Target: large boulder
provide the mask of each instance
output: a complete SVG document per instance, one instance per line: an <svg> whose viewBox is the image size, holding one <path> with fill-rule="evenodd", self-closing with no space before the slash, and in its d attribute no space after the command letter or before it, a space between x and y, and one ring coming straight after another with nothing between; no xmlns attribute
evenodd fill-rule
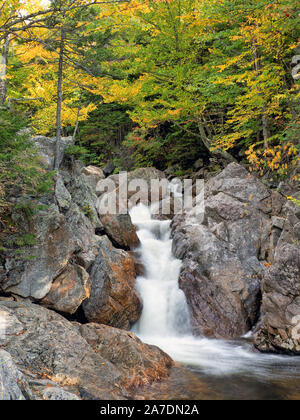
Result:
<svg viewBox="0 0 300 420"><path fill-rule="evenodd" d="M89 219L95 229L102 230L102 225L99 219L97 209L96 210L97 197L94 191L87 178L83 173L79 176L73 176L66 181L67 188L72 198L72 202L78 206L83 214Z"/></svg>
<svg viewBox="0 0 300 420"><path fill-rule="evenodd" d="M241 336L254 326L258 318L259 314L261 296L260 283L265 271L265 264L273 251L270 244L270 238L272 230L272 200L279 206L279 199L275 200L271 192L258 179L251 175L240 165L233 163L217 176L213 178L207 183L204 213L195 218L195 209L191 212L186 211L183 215L175 217L173 224L173 250L176 257L183 260L183 267L179 282L182 289L185 293L190 306L194 330L194 334L229 338ZM275 238L273 246L277 245Z"/></svg>
<svg viewBox="0 0 300 420"><path fill-rule="evenodd" d="M5 263L5 273L1 285L3 291L21 296L25 298L30 297L37 300L43 299L49 293L53 283L67 268L71 260L75 260L80 265L87 269L95 259L99 248L99 237L95 235L92 223L73 202L72 208L65 214L60 213L59 208L54 204L50 205L47 209L38 211L31 220L26 219L22 213L16 210L13 216L20 230L29 237L33 239L32 245L24 247L22 255L16 255L14 248L8 251Z"/></svg>
<svg viewBox="0 0 300 420"><path fill-rule="evenodd" d="M88 181L88 182L92 188L93 192L95 193L98 182L104 179L105 179L105 175L102 169L94 166L87 166L89 167L84 167L81 171L82 174L84 174Z"/></svg>
<svg viewBox="0 0 300 420"><path fill-rule="evenodd" d="M89 275L84 268L76 264L72 265L70 264L63 273L56 278L52 284L50 291L44 299L39 303L57 311L73 315L81 305L90 295L91 281Z"/></svg>
<svg viewBox="0 0 300 420"><path fill-rule="evenodd" d="M128 329L139 319L142 308L141 300L135 288L135 277L136 277L134 261L128 252L114 248L112 244L105 235L101 240L100 252L93 265L90 271L90 276L92 284L90 298L86 300L83 304L84 313L89 321L109 325L114 327Z"/></svg>
<svg viewBox="0 0 300 420"><path fill-rule="evenodd" d="M272 220L278 230L277 246L272 260L272 264L266 269L262 284L263 299L262 310L262 319L255 337L255 344L258 349L265 352L273 351L281 353L300 354L300 248L299 244L300 238L300 214L299 207L288 201L283 207L281 217Z"/></svg>
<svg viewBox="0 0 300 420"><path fill-rule="evenodd" d="M1 313L7 313L12 327L6 334L5 339L6 351L10 353L17 366L22 368L27 375L37 378L47 378L61 387L65 387L67 391L79 393L81 389L101 399L112 399L119 398L122 393L114 384L121 381L122 373L108 361L93 351L84 338L79 333L76 327L61 316L38 305L20 303L6 303L0 302ZM20 323L23 328L19 333Z"/></svg>
<svg viewBox="0 0 300 420"><path fill-rule="evenodd" d="M263 304L262 308L264 316L263 323L255 337L255 344L259 350L267 352L271 351L296 354L300 354L300 248L289 244L283 244L276 249L274 264L266 272L263 282Z"/></svg>
<svg viewBox="0 0 300 420"><path fill-rule="evenodd" d="M135 226L132 223L130 215L126 214L120 214L113 215L111 214L101 215L100 218L101 222L106 233L115 245L125 250L130 250L134 249L138 247L140 242L137 235Z"/></svg>
<svg viewBox="0 0 300 420"><path fill-rule="evenodd" d="M93 324L80 325L80 332L90 345L96 351L104 358L108 360L114 365L126 371L129 378L133 379L135 384L143 384L165 378L168 374L169 370L174 364L171 358L156 346L150 346L145 344L134 335L133 333L103 325Z"/></svg>
<svg viewBox="0 0 300 420"><path fill-rule="evenodd" d="M43 161L43 162L47 169L52 170L54 169L56 149L56 138L54 137L51 138L43 136L36 136L31 139L36 146ZM73 137L65 137L61 139L59 158L59 167L63 160L64 154L67 147L74 145L74 141Z"/></svg>
<svg viewBox="0 0 300 420"><path fill-rule="evenodd" d="M64 215L59 212L59 208L53 204L45 210L40 210L31 220L27 220L23 213L16 210L13 215L16 225L26 234L33 238L33 245L25 248L23 253L20 257L16 255L13 249L6 259L5 267L6 271L6 276L1 285L2 289L6 292L14 293L26 298L31 297L35 299L42 299L49 293L53 280L63 272L76 248L73 236L70 232Z"/></svg>
<svg viewBox="0 0 300 420"><path fill-rule="evenodd" d="M60 193L54 197L59 206L55 204L54 200L50 198L50 204L36 213L32 218L28 218L18 209L14 210L12 217L19 230L31 242L23 245L22 253L16 253L15 248L9 243L19 239L11 236L7 238L7 249L2 257L3 263L0 274L0 286L2 291L38 301L62 312L74 313L85 299L89 297L90 289L89 276L87 272L98 254L100 245L100 237L95 234L95 228L92 222L72 200L62 180L60 179L60 187L55 187Z"/></svg>
<svg viewBox="0 0 300 420"><path fill-rule="evenodd" d="M157 348L144 345L132 334L105 327L94 325L82 325L70 322L58 314L40 306L29 303L0 302L1 315L9 321L10 328L6 330L5 337L0 344L5 346L6 351L4 360L13 361L18 369L22 369L24 381L19 373L14 370L12 363L7 365L0 365L0 380L6 381L6 387L13 399L20 397L39 399L96 399L105 400L126 399L128 395L127 387L136 387L147 382L167 376L173 363L170 358ZM28 381L36 397L32 397L27 386ZM22 380L17 387L18 377ZM0 351L0 361L3 355ZM5 375L1 375L4 368ZM12 383L7 385L8 380Z"/></svg>

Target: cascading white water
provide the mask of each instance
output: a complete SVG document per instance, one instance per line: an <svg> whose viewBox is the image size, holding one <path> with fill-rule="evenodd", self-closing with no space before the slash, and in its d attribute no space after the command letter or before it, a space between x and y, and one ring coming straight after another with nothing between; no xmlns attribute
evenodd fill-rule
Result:
<svg viewBox="0 0 300 420"><path fill-rule="evenodd" d="M292 370L300 373L298 361L289 357L265 355L253 352L252 347L246 340L233 341L215 340L193 337L191 332L188 307L184 293L179 288L178 281L182 263L172 255L171 222L154 220L151 215L151 209L140 204L132 209L130 213L133 223L137 227L137 231L141 244L140 251L145 270L145 276L137 278L137 287L142 297L144 305L142 315L138 323L134 326L133 330L145 343L157 345L169 354L175 360L197 368L204 374L218 376L240 374L265 379L290 375Z"/></svg>
<svg viewBox="0 0 300 420"><path fill-rule="evenodd" d="M137 287L143 299L144 305L143 312L140 320L135 326L134 330L138 335L149 338L172 337L190 333L190 326L188 308L184 293L179 289L178 280L181 268L181 261L174 258L172 254L172 241L171 236L170 221L161 221L152 219L150 209L141 204L131 210L131 217L133 222L138 229L138 235L141 242L141 247L140 251L145 269L145 276L137 278Z"/></svg>

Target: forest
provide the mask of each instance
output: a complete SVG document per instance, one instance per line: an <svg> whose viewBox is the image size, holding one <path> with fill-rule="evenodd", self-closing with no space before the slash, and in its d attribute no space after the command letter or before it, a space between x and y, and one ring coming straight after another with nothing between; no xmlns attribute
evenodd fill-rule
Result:
<svg viewBox="0 0 300 420"><path fill-rule="evenodd" d="M19 0L2 0L0 7L0 45L2 52L0 95L0 141L1 210L8 206L7 190L17 181L24 190L44 190L50 181L34 163L34 153L24 135L15 137L24 127L39 135L56 136L58 145L62 135L73 135L77 142L67 153L88 163L100 166L112 159L117 170L146 166L155 166L162 170L173 167L178 175L189 174L193 162L199 158L213 155L222 157L229 161L243 161L261 176L283 179L292 173L299 160L299 19L299 3L295 0L174 0L124 1L54 0L50 2Z"/></svg>

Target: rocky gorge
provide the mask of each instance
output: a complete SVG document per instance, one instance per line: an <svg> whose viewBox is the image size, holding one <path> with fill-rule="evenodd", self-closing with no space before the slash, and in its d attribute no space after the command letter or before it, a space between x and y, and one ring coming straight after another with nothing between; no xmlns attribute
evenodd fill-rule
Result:
<svg viewBox="0 0 300 420"><path fill-rule="evenodd" d="M101 193L97 188L99 181L109 178L117 181L117 177L92 166L86 167L79 161L69 162L61 149L61 166L56 178L54 191L42 199L37 211L29 217L16 204L12 218L19 231L6 236L0 258L0 399L70 399L138 399L144 387L166 383L176 369L181 369L182 376L190 375L158 347L145 344L129 330L140 318L143 308L143 301L136 287L136 279L145 269L140 258L138 233L129 215L98 215L97 202ZM186 298L190 313L193 336L216 339L237 339L252 330L252 346L261 352L300 355L300 338L298 329L300 316L300 211L298 206L286 198L290 193L288 185L283 183L276 188L270 188L239 164L231 163L216 175L208 178L205 187L204 215L199 222L189 210L179 215L170 214L174 256L183 262L178 283ZM45 167L53 169L54 145L45 138L37 136L34 141L38 147ZM149 184L152 179L165 179L167 175L153 168L145 168L130 172L127 180L142 179ZM16 246L16 234L27 238L21 249ZM64 147L71 143L72 138L63 140ZM299 197L299 191L293 191L293 196ZM174 204L175 196L168 199ZM159 200L167 199L160 195Z"/></svg>

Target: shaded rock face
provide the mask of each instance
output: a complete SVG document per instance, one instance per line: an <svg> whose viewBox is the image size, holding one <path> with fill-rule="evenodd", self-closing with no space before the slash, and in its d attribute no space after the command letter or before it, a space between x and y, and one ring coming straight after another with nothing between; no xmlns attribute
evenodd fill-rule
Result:
<svg viewBox="0 0 300 420"><path fill-rule="evenodd" d="M96 205L97 198L94 192L92 187L84 174L79 175L81 176L73 176L69 179L66 180L66 184L72 198L72 202L78 206L81 211L90 221L94 228L101 230L102 229L102 225L99 219L97 210Z"/></svg>
<svg viewBox="0 0 300 420"><path fill-rule="evenodd" d="M4 364L0 366L0 383L5 380L5 392L15 399L21 398L36 399L76 399L81 398L105 400L110 399L126 399L128 395L126 387L130 385L135 386L156 378L151 369L157 369L158 375L168 374L168 370L172 365L171 359L158 349L144 345L132 334L101 326L73 324L54 312L37 305L11 302L0 302L1 316L9 320L9 327L4 336L0 336L0 345L5 344L6 352L0 351L0 360L8 360L10 364ZM133 360L137 361L137 368L133 367ZM28 382L33 392L33 396L27 386ZM119 344L120 348L111 348L115 344ZM18 378L23 380L17 387ZM125 353L128 348L130 354ZM128 366L131 359L132 365ZM143 352L138 353L141 348Z"/></svg>
<svg viewBox="0 0 300 420"><path fill-rule="evenodd" d="M246 283L239 279L240 275L246 275L241 271L217 274L213 281L207 277L203 275L198 266L193 267L191 263L191 266L184 270L180 278L179 284L186 296L191 309L193 325L193 331L195 335L204 335L208 337L223 337L225 338L238 337L246 333L257 320L259 308L259 282L255 281L251 286L251 279L245 278L250 282ZM231 280L230 277L237 275L237 278Z"/></svg>
<svg viewBox="0 0 300 420"><path fill-rule="evenodd" d="M63 274L64 278L72 259L87 270L98 254L99 240L91 223L73 202L72 208L66 214L62 214L57 206L53 203L47 210L38 212L29 223L18 214L19 221L18 225L23 227L23 231L35 236L35 245L26 248L24 258L17 258L13 253L11 258L7 258L5 264L6 273L1 285L3 291L21 296L25 298L30 297L37 300L45 298L50 291L55 280L59 283ZM77 298L85 294L86 281L82 281L81 271L79 269L72 272L82 286L82 290ZM28 262L25 257L29 258Z"/></svg>
<svg viewBox="0 0 300 420"><path fill-rule="evenodd" d="M131 380L134 385L147 383L165 378L168 374L169 370L174 364L170 357L157 347L146 345L139 340L133 333L97 324L87 324L80 327L80 332L90 345L96 351L104 358L108 360L114 365L126 371L127 375Z"/></svg>
<svg viewBox="0 0 300 420"><path fill-rule="evenodd" d="M114 163L113 162L112 160L110 163L109 161L105 167L104 166L103 173L106 175L104 176L108 176L112 174L116 168Z"/></svg>
<svg viewBox="0 0 300 420"><path fill-rule="evenodd" d="M52 282L64 269L67 265L69 260L75 249L75 243L66 223L65 222L65 216L59 212L59 208L53 203L46 211L41 211L29 222L25 219L21 213L13 215L18 221L18 227L22 226L24 232L30 233L35 236L36 245L28 248L27 255L33 259L29 261L12 257L7 259L5 265L7 275L5 280L2 284L2 289L6 292L14 293L23 297L31 297L35 299L42 299L49 293Z"/></svg>
<svg viewBox="0 0 300 420"><path fill-rule="evenodd" d="M263 297L262 314L262 320L257 330L255 337L255 344L258 349L265 352L274 352L294 354L300 354L300 245L300 240L298 228L300 216L298 207L289 202L283 208L282 214L286 216L283 226L283 230L279 236L278 242L272 264L266 271L262 284Z"/></svg>
<svg viewBox="0 0 300 420"><path fill-rule="evenodd" d="M56 146L56 137L50 138L43 136L37 136L32 138L32 142L33 141L37 147L44 163L47 169L52 170L54 169L55 160ZM74 139L71 137L66 137L61 139L61 143L59 161L59 165L62 163L65 151L68 146L74 145Z"/></svg>
<svg viewBox="0 0 300 420"><path fill-rule="evenodd" d="M47 198L47 204L43 210L39 210L31 219L26 218L20 210L15 210L12 216L20 231L34 238L34 245L26 246L21 257L17 256L13 247L0 260L0 291L24 298L28 298L59 312L72 315L76 313L83 303L88 299L86 310L88 319L127 329L138 320L141 310L141 302L135 290L135 271L133 258L124 251L115 249L106 236L97 236L107 233L118 248L129 250L138 247L139 241L129 215L107 216L103 219L105 223L105 229L98 216L96 205L97 198L88 179L89 176L101 176L94 167L82 168L78 163L71 169L65 168L59 172L55 188L55 193Z"/></svg>
<svg viewBox="0 0 300 420"><path fill-rule="evenodd" d="M173 250L176 257L183 259L183 267L180 278L180 286L185 293L190 306L195 334L228 338L241 336L254 326L258 319L261 297L260 285L266 269L264 263L273 258L279 238L273 234L279 227L272 225L271 215L279 216L285 199L278 193L273 193L263 184L238 164L232 163L224 171L207 183L204 215L197 220L192 214L188 213L175 217L173 224Z"/></svg>
<svg viewBox="0 0 300 420"><path fill-rule="evenodd" d="M2 264L0 272L0 287L3 292L15 294L24 298L29 298L62 312L73 314L90 294L90 281L88 271L98 254L100 246L100 237L95 234L97 227L102 226L97 214L94 217L96 197L82 174L79 178L69 173L62 172L58 176L55 188L55 194L49 196L43 209L36 212L32 218L28 218L19 210L15 209L12 215L13 220L22 234L33 238L33 244L24 246L21 256L17 255L14 248L8 247L8 251L2 257ZM77 203L81 204L87 202L95 205L86 213Z"/></svg>
<svg viewBox="0 0 300 420"><path fill-rule="evenodd" d="M90 276L92 284L90 298L83 303L83 307L86 318L91 322L96 322L120 328L128 329L139 319L142 309L141 299L135 289L135 279L136 275L134 261L130 255L125 251L114 248L107 237L102 237L100 252L93 265L90 272Z"/></svg>

